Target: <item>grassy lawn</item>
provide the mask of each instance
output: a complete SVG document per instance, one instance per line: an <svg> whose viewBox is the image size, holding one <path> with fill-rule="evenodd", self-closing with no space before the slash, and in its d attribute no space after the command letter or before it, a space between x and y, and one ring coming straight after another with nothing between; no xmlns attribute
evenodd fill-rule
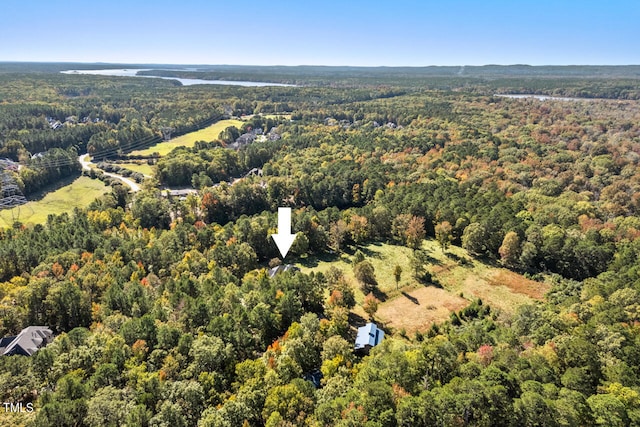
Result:
<svg viewBox="0 0 640 427"><path fill-rule="evenodd" d="M140 163L142 164L134 163L123 163L119 165L135 172L141 173L144 175L149 176L153 176L153 166L149 165L146 163Z"/></svg>
<svg viewBox="0 0 640 427"><path fill-rule="evenodd" d="M444 253L435 240L426 240L422 246L430 258L426 268L433 276L435 284L426 286L413 279L410 264L412 252L409 248L386 244L370 244L360 249L374 267L382 301L375 317L386 325L409 332L424 331L434 322L447 320L452 311L457 311L468 305L470 301L480 298L493 309L508 314L514 313L518 306L542 299L548 288L547 284L531 281L520 275L503 268L491 266L469 256L464 249L453 246ZM355 291L357 306L353 309L354 313L366 318L361 306L364 296L354 276L351 260L353 256L344 254L340 256L304 259L298 264L302 272L308 273L312 271L326 272L331 266L341 269ZM397 291L393 272L396 265L400 265L402 269L401 280Z"/></svg>
<svg viewBox="0 0 640 427"><path fill-rule="evenodd" d="M72 212L75 207L85 207L96 198L108 192L108 187L98 180L94 180L87 177L81 176L68 185L46 194L42 199L31 201L21 206L8 210L4 210L0 211L0 228L4 228L11 227L14 219L18 220L24 224L34 223L45 223L49 214L60 214L66 212Z"/></svg>
<svg viewBox="0 0 640 427"><path fill-rule="evenodd" d="M430 265L429 270L442 286L453 293L460 294L469 299L481 298L485 303L506 313L511 314L521 305L533 302L535 300L542 300L549 289L549 284L532 281L519 274L498 266L492 266L469 256L464 249L457 247L450 247L445 254L440 249L434 249L437 245L434 241L425 242L434 248L430 254L439 262Z"/></svg>
<svg viewBox="0 0 640 427"><path fill-rule="evenodd" d="M163 156L167 154L175 148L180 146L193 147L196 141L212 141L217 139L220 133L228 126L235 126L239 128L245 123L239 120L230 119L220 121L210 126L178 137L165 142L159 143L144 150L140 150L129 153L132 155L149 156L156 152Z"/></svg>
<svg viewBox="0 0 640 427"><path fill-rule="evenodd" d="M409 263L411 255L411 249L405 247L386 244L371 244L359 249L364 253L367 260L371 262L374 267L379 290L389 296L393 294L397 294L395 279L393 273L395 265L400 265L403 270L400 283L400 287L412 287L420 285L411 277ZM356 295L357 302L360 303L364 300L364 295L360 289L353 273L353 267L351 261L353 257L344 254L340 257L328 258L323 260L313 259L303 260L300 266L302 272L308 273L312 271L326 272L332 266L342 270L347 280L353 285Z"/></svg>
<svg viewBox="0 0 640 427"><path fill-rule="evenodd" d="M268 119L268 118L275 119L279 119L283 118L289 120L291 119L291 113L283 113L281 114L261 114L261 117ZM269 130L270 129L265 129L265 132L268 132Z"/></svg>

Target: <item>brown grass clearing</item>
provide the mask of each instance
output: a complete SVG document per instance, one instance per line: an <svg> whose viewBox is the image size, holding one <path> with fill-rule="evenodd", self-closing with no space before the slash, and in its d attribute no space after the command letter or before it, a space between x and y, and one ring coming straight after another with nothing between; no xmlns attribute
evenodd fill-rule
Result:
<svg viewBox="0 0 640 427"><path fill-rule="evenodd" d="M424 332L435 322L440 322L448 320L451 312L460 310L469 304L468 300L452 294L443 289L434 287L423 287L402 294L393 299L381 304L375 317L383 322L387 326L392 327L397 331L404 328L407 333L414 333L418 331Z"/></svg>
<svg viewBox="0 0 640 427"><path fill-rule="evenodd" d="M550 289L548 284L531 280L511 271L504 269L497 269L489 272L487 276L488 283L494 286L505 286L513 291L517 293L526 295L534 299L543 300L546 293Z"/></svg>
<svg viewBox="0 0 640 427"><path fill-rule="evenodd" d="M452 246L444 253L434 240L425 240L423 247L431 261L424 267L433 274L434 281L443 288L432 286L424 286L413 278L410 263L412 251L405 247L386 244L371 244L361 248L367 258L374 266L379 285L378 289L386 296L386 301L380 304L375 319L393 328L396 332L404 328L407 333L427 330L433 322L447 321L452 311L458 311L466 306L473 300L479 298L495 312L507 317L515 312L519 306L541 300L549 288L548 284L536 282L503 268L492 266L469 256L463 248ZM300 266L303 272L325 272L332 266L339 268L344 272L347 282L354 288L357 304L352 311L366 320L367 316L361 306L364 296L353 274L352 256L342 255L322 259L310 258L301 262ZM399 289L397 289L393 275L393 270L396 264L401 266L403 271Z"/></svg>

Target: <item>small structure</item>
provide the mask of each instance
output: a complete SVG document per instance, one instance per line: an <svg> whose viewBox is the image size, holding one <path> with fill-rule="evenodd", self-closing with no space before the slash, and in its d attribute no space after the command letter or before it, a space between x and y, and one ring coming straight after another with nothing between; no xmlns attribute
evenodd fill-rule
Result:
<svg viewBox="0 0 640 427"><path fill-rule="evenodd" d="M62 123L58 120L52 117L46 117L46 119L51 129L55 130L63 126L63 123Z"/></svg>
<svg viewBox="0 0 640 427"><path fill-rule="evenodd" d="M281 139L281 137L276 128L274 127L272 127L267 134L268 139L271 141L275 141Z"/></svg>
<svg viewBox="0 0 640 427"><path fill-rule="evenodd" d="M180 200L186 200L187 196L191 194L197 194L198 190L196 189L188 188L186 189L166 189L161 192L161 196L164 197L168 197L168 196L177 198Z"/></svg>
<svg viewBox="0 0 640 427"><path fill-rule="evenodd" d="M6 337L0 340L0 355L18 355L31 356L39 349L50 343L53 339L53 333L47 326L29 326L21 331L17 336Z"/></svg>
<svg viewBox="0 0 640 427"><path fill-rule="evenodd" d="M263 172L262 169L258 168L254 168L249 171L249 172L245 174L244 178L251 176L263 176Z"/></svg>
<svg viewBox="0 0 640 427"><path fill-rule="evenodd" d="M268 274L270 278L272 278L281 273L284 272L290 271L295 272L300 270L299 268L291 264L288 264L284 265L280 265L272 268L268 270Z"/></svg>
<svg viewBox="0 0 640 427"><path fill-rule="evenodd" d="M253 143L256 138L256 135L252 132L241 134L231 146L233 148L240 148L249 144Z"/></svg>
<svg viewBox="0 0 640 427"><path fill-rule="evenodd" d="M378 328L375 323L367 323L365 326L358 328L358 331L355 343L355 350L367 352L373 347L380 343L384 337L384 331Z"/></svg>

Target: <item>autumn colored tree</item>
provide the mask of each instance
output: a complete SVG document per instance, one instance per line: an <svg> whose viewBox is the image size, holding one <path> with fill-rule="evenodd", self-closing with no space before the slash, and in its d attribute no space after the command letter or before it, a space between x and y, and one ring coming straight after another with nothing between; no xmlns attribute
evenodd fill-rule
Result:
<svg viewBox="0 0 640 427"><path fill-rule="evenodd" d="M52 266L52 272L57 279L60 279L64 274L64 267L62 267L62 265L57 262L55 262Z"/></svg>
<svg viewBox="0 0 640 427"><path fill-rule="evenodd" d="M484 367L488 366L491 362L494 356L494 349L491 345L485 344L478 348L477 353L480 362Z"/></svg>
<svg viewBox="0 0 640 427"><path fill-rule="evenodd" d="M348 232L348 227L346 223L342 220L338 220L330 225L329 232L329 244L336 252L340 252Z"/></svg>
<svg viewBox="0 0 640 427"><path fill-rule="evenodd" d="M417 216L412 216L407 225L406 234L406 238L407 246L415 250L420 248L424 239L426 236L426 232L424 227L425 223L425 218Z"/></svg>
<svg viewBox="0 0 640 427"><path fill-rule="evenodd" d="M436 239L441 247L444 253L450 245L452 238L452 228L451 224L447 221L443 221L435 226L435 235Z"/></svg>
<svg viewBox="0 0 640 427"><path fill-rule="evenodd" d="M516 232L510 231L505 236L503 240L502 244L499 249L499 253L501 257L501 262L506 266L512 268L517 268L519 264L521 253L520 239Z"/></svg>
<svg viewBox="0 0 640 427"><path fill-rule="evenodd" d="M367 314L371 320L373 319L376 312L377 312L380 301L370 292L370 293L365 296L363 303L363 309Z"/></svg>

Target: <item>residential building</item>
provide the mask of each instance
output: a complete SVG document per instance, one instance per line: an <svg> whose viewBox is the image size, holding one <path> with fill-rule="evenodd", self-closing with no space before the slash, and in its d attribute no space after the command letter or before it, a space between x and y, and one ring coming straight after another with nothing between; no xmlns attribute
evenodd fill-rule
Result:
<svg viewBox="0 0 640 427"><path fill-rule="evenodd" d="M47 326L29 326L21 331L17 336L6 337L0 340L0 355L18 355L31 356L39 349L50 343L53 339L53 333Z"/></svg>
<svg viewBox="0 0 640 427"><path fill-rule="evenodd" d="M384 331L377 327L376 323L367 323L365 326L358 328L358 331L355 343L355 350L367 352L373 347L379 344L383 340L384 336Z"/></svg>

